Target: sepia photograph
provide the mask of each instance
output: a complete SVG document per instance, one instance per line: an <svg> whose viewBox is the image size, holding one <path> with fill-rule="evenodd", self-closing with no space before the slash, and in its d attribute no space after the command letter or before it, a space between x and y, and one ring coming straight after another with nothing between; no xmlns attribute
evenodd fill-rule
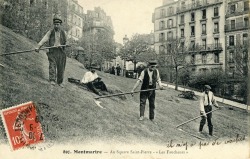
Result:
<svg viewBox="0 0 250 159"><path fill-rule="evenodd" d="M40 159L183 159L250 159L249 134L250 90L249 39L249 0L0 0L0 158L7 159L25 159L29 158Z"/></svg>

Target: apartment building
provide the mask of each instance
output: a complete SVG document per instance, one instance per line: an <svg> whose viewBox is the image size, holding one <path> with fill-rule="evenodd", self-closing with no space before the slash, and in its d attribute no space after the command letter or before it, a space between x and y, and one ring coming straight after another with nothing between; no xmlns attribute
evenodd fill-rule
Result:
<svg viewBox="0 0 250 159"><path fill-rule="evenodd" d="M153 16L153 20L155 28L155 49L157 53L161 53L161 51L166 51L161 44L162 40L171 40L171 37L180 39L182 44L187 48L189 53L186 58L187 62L189 62L192 66L192 70L197 73L200 72L216 71L220 69L225 70L225 36L224 32L225 16L225 8L223 4L223 0L185 0L173 1L169 3L165 0L163 2L163 6L156 8ZM166 13L173 13L169 15L164 16L163 10L164 8ZM164 20L166 22L167 26L162 25ZM164 34L167 34L167 38L164 39ZM172 20L172 25L169 26L171 23Z"/></svg>
<svg viewBox="0 0 250 159"><path fill-rule="evenodd" d="M178 3L173 0L172 1L168 1L164 2L164 5L159 7L155 9L155 11L153 15L154 31L154 35L155 45L154 43L155 51L158 53L162 53L166 52L166 44L167 42L172 40L172 39L176 38L177 34L177 15L176 17L177 5Z"/></svg>
<svg viewBox="0 0 250 159"><path fill-rule="evenodd" d="M78 41L83 35L83 24L84 16L83 7L79 5L77 0L68 0L67 15L68 34L68 38L72 38L73 40Z"/></svg>
<svg viewBox="0 0 250 159"><path fill-rule="evenodd" d="M228 73L230 77L234 78L239 77L246 76L246 67L246 63L244 63L248 53L248 47L249 39L248 41L249 23L249 0L227 0L225 6L226 4L226 17L225 15L226 21L225 25L226 45L226 68Z"/></svg>
<svg viewBox="0 0 250 159"><path fill-rule="evenodd" d="M105 11L99 7L95 7L94 10L88 10L86 15L85 13L84 29L83 27L84 34L93 33L95 33L101 30L105 30L113 39L114 33L113 26L112 22L111 17L106 15Z"/></svg>

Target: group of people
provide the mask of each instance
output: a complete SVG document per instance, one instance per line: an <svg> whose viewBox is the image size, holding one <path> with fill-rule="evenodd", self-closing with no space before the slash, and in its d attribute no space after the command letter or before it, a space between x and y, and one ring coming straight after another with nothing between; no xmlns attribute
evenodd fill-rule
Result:
<svg viewBox="0 0 250 159"><path fill-rule="evenodd" d="M121 68L119 64L118 63L116 67L114 66L113 65L110 69L110 74L111 74L115 75L120 76L121 70Z"/></svg>
<svg viewBox="0 0 250 159"><path fill-rule="evenodd" d="M57 84L61 87L63 87L63 79L66 62L65 46L66 44L66 35L65 31L61 27L62 21L59 15L55 15L53 19L54 28L48 31L46 34L38 44L38 48L34 49L38 52L43 45L47 42L49 47L53 47L47 53L49 64L49 80L52 86ZM138 86L141 84L141 90L149 90L140 92L140 114L139 121L144 120L144 116L146 101L148 98L149 102L149 119L155 124L157 124L154 119L155 115L155 98L156 94L155 91L157 83L159 88L163 90L163 85L162 85L159 72L157 68L156 69L157 63L156 59L149 62L147 68L140 70L140 75L131 92L132 96ZM207 119L208 124L209 135L213 135L212 115L211 111L213 105L219 107L216 101L209 85L205 85L205 90L202 94L200 101L200 107L201 119L199 128L199 132L202 132L204 126ZM90 90L99 95L103 95L97 90L107 91L107 87L101 79L97 74L95 68L90 68L90 71L86 72L81 82L87 86ZM121 68L120 68L119 63L116 68L117 75L120 75ZM114 72L115 69L113 65L112 74L116 74Z"/></svg>

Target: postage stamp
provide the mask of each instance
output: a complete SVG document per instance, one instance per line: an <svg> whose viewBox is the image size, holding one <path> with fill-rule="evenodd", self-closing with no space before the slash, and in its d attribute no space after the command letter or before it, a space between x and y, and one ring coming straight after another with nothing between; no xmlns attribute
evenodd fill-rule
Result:
<svg viewBox="0 0 250 159"><path fill-rule="evenodd" d="M35 105L33 102L28 102L16 106L1 110L1 114L3 122L10 145L13 151L29 145L38 143L44 141L44 135L42 129L41 123L39 121Z"/></svg>

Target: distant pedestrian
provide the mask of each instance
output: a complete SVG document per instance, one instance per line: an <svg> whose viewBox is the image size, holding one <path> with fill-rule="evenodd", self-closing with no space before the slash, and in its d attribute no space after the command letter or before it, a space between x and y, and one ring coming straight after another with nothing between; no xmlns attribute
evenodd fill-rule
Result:
<svg viewBox="0 0 250 159"><path fill-rule="evenodd" d="M113 65L111 68L111 74L115 75L115 67Z"/></svg>
<svg viewBox="0 0 250 159"><path fill-rule="evenodd" d="M118 63L116 68L117 76L120 76L121 68Z"/></svg>
<svg viewBox="0 0 250 159"><path fill-rule="evenodd" d="M211 92L211 87L209 85L205 85L204 87L204 91L201 96L200 101L200 112L202 116L202 118L200 122L199 131L199 133L201 133L203 129L204 124L205 126L206 120L207 120L209 132L209 135L213 136L213 132L212 117L212 113L207 114L207 113L212 111L212 107L213 105L218 108L219 107L214 97L214 95L212 91Z"/></svg>
<svg viewBox="0 0 250 159"><path fill-rule="evenodd" d="M86 84L88 88L96 94L101 95L101 93L96 89L101 89L103 91L108 91L106 86L102 80L101 82L101 79L97 74L95 69L94 68L90 68L90 71L89 71L85 73L83 79L82 77L81 83Z"/></svg>
<svg viewBox="0 0 250 159"><path fill-rule="evenodd" d="M143 64L142 64L138 66L136 72L138 73L138 77L139 77L141 73L145 68Z"/></svg>
<svg viewBox="0 0 250 159"><path fill-rule="evenodd" d="M62 83L63 83L64 74L66 62L66 58L65 47L59 47L55 48L49 49L49 53L48 51L47 54L49 62L49 80L51 84L51 85L55 85L57 83L59 86L64 87ZM61 27L62 21L60 15L56 14L53 19L54 28L48 31L46 34L38 44L38 48L35 49L35 51L39 52L40 49L44 44L47 40L50 47L57 46L66 45L66 38L67 36L65 32Z"/></svg>
<svg viewBox="0 0 250 159"><path fill-rule="evenodd" d="M149 61L149 67L142 71L140 76L134 86L131 92L132 94L142 81L142 83L141 90L154 89L156 88L156 84L157 82L161 90L163 87L161 83L160 75L158 69L156 69L157 63L156 59L151 61ZM149 90L151 91L140 92L140 116L139 120L141 121L144 119L144 115L146 102L147 98L149 101L149 118L152 122L156 124L156 123L154 120L154 116L155 116L154 112L155 106L155 90Z"/></svg>

